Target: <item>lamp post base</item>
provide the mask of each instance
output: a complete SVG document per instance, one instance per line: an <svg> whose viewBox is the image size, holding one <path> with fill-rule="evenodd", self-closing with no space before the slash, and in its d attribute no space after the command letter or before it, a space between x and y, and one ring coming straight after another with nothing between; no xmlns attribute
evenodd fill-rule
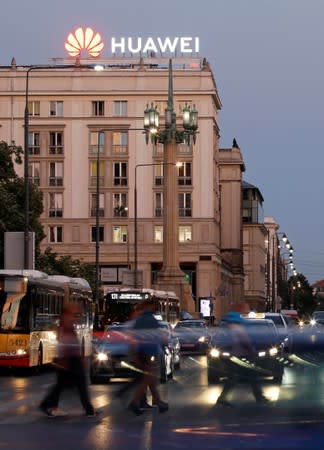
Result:
<svg viewBox="0 0 324 450"><path fill-rule="evenodd" d="M171 270L173 269L167 269L159 272L157 277L157 281L154 285L154 289L174 292L178 296L180 300L180 310L184 310L194 314L195 310L195 303L193 298L190 284L185 280L183 272L179 269Z"/></svg>

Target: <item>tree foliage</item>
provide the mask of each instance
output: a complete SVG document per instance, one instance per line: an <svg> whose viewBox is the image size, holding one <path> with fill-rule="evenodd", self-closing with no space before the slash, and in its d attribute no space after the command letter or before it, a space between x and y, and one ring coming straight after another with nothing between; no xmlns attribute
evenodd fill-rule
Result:
<svg viewBox="0 0 324 450"><path fill-rule="evenodd" d="M86 279L89 283L93 291L95 286L95 266L92 264L86 264L81 262L77 259L74 259L70 256L58 256L58 254L53 251L51 247L47 247L43 253L39 255L36 259L36 269L44 272L50 275L64 275L72 277L77 277Z"/></svg>
<svg viewBox="0 0 324 450"><path fill-rule="evenodd" d="M298 274L298 275L290 277L288 281L288 284L290 296L290 305L295 309L296 309L300 317L307 317L311 316L316 307L317 300L313 294L313 290L305 276L302 274Z"/></svg>
<svg viewBox="0 0 324 450"><path fill-rule="evenodd" d="M18 164L22 164L22 148L14 145L9 145L5 142L1 140L0 145L0 238L0 267L4 268L4 233L7 231L24 231L25 225L25 216L24 212L25 198L25 186L24 179L18 176L15 171L14 163ZM29 218L30 230L35 232L36 255L40 254L39 247L40 243L44 236L43 227L39 218L43 210L43 197L42 193L34 183L30 182L29 189L29 199L30 213Z"/></svg>

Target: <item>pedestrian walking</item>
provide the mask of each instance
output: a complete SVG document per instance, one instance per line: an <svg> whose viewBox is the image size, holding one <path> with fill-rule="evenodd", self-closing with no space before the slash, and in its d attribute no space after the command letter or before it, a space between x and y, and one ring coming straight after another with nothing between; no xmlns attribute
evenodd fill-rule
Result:
<svg viewBox="0 0 324 450"><path fill-rule="evenodd" d="M90 399L87 381L84 356L82 354L79 340L75 331L74 325L81 312L80 307L72 302L66 300L60 319L60 324L58 332L58 357L56 361L56 382L42 401L39 407L48 417L56 417L68 415L58 407L60 396L63 390L77 388L81 403L85 411L86 417L94 417L96 413Z"/></svg>
<svg viewBox="0 0 324 450"><path fill-rule="evenodd" d="M234 311L226 314L222 320L225 322L228 329L228 339L230 340L231 354L240 358L244 357L254 360L256 353L256 351L246 330L244 321L239 312ZM245 373L243 367L236 370L228 368L227 378L225 380L223 389L217 401L216 405L233 406L233 405L229 400L229 396L239 381L243 380L249 383L257 403L268 403L269 401L263 394L257 374Z"/></svg>
<svg viewBox="0 0 324 450"><path fill-rule="evenodd" d="M137 342L136 360L137 360L141 373L136 386L134 396L129 406L134 413L138 415L143 413L143 409L141 405L148 389L151 391L153 404L156 405L161 413L166 412L169 408L168 403L162 401L157 385L157 375L162 349L163 331L160 327L158 321L153 314L154 310L154 302L148 299L143 302L143 310L135 320L133 327Z"/></svg>

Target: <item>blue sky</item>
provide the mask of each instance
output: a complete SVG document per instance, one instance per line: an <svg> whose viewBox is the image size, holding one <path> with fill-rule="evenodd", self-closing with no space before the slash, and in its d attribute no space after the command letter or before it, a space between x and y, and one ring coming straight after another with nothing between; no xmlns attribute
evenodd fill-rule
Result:
<svg viewBox="0 0 324 450"><path fill-rule="evenodd" d="M324 210L323 203L324 179L322 175L324 166L323 129L324 94L324 26L324 0L166 0L159 2L124 0L113 1L103 0L56 0L52 2L41 0L13 0L1 3L0 64L9 65L13 56L19 65L48 63L51 57L65 57L64 42L69 32L80 26L90 26L105 36L144 36L200 36L200 56L207 58L211 65L223 106L220 113L221 147L230 147L234 136L242 151L246 165L245 180L257 186L263 194L265 215L273 216L280 225L280 231L285 232L293 245L296 269L307 277L310 283L324 277Z"/></svg>

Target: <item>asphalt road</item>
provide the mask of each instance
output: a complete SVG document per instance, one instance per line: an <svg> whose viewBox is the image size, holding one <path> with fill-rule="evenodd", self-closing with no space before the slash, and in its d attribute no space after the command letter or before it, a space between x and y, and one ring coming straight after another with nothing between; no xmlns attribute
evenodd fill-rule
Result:
<svg viewBox="0 0 324 450"><path fill-rule="evenodd" d="M324 448L324 373L315 378L311 372L295 373L287 368L282 386L268 385L264 388L265 395L273 401L267 406L257 406L248 387L242 385L235 388L233 400L235 408L214 406L222 386L207 386L205 356L186 356L174 379L160 386L163 399L169 402L170 410L162 415L155 409L137 417L127 409L129 398L118 400L113 395L120 385L118 381L107 384L94 385L90 387L93 402L100 414L97 418L85 418L75 392L69 391L63 394L60 406L70 414L67 418L46 418L36 407L55 377L52 372L29 376L18 376L9 372L0 372L0 449L21 450L91 450L126 450L205 449L314 449Z"/></svg>

